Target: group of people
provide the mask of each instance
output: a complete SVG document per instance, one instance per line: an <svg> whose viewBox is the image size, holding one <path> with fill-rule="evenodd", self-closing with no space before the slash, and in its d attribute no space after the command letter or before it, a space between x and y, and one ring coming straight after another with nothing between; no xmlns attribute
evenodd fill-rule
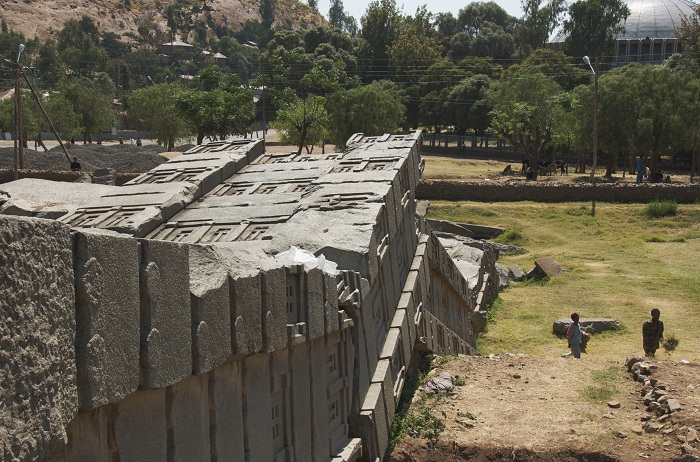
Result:
<svg viewBox="0 0 700 462"><path fill-rule="evenodd" d="M662 321L660 321L660 310L656 308L651 310L651 319L643 323L642 329L643 339L643 348L646 356L653 358L660 345L663 340L664 326ZM580 359L581 351L585 352L586 336L587 334L581 330L579 322L580 318L578 313L572 313L571 318L572 322L569 326L567 332L567 338L571 353L574 358Z"/></svg>

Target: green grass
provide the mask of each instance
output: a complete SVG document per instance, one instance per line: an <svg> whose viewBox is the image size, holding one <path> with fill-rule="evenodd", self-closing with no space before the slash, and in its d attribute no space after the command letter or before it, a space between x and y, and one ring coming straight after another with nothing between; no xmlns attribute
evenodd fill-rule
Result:
<svg viewBox="0 0 700 462"><path fill-rule="evenodd" d="M622 374L618 367L608 367L607 369L601 370L595 370L591 372L591 376L588 385L583 388L580 393L582 398L595 403L602 403L611 400L619 391L616 384L620 381Z"/></svg>
<svg viewBox="0 0 700 462"><path fill-rule="evenodd" d="M657 218L669 216L675 216L677 212L677 204L675 200L655 200L648 204L646 210L646 215L653 218Z"/></svg>
<svg viewBox="0 0 700 462"><path fill-rule="evenodd" d="M547 204L528 202L486 204L482 203L433 201L427 217L500 227L518 232L524 242L525 254L501 256L499 262L507 266L516 263L529 272L537 258L551 256L566 270L564 274L553 279L516 283L501 293L487 330L477 341L481 354L521 352L533 355L558 356L566 350L566 343L551 334L552 323L559 318L567 318L574 310L584 317L610 317L621 321L627 328L608 335L593 335L587 355L618 361L628 354L641 353L641 325L648 318L651 308L660 307L664 324L681 340L674 353L674 358L700 361L700 340L696 334L700 326L700 274L697 263L700 259L700 204L688 204L678 208L675 215L652 219L645 213L647 205L598 203L596 217L590 216L590 203ZM668 353L659 350L656 357L669 359Z"/></svg>

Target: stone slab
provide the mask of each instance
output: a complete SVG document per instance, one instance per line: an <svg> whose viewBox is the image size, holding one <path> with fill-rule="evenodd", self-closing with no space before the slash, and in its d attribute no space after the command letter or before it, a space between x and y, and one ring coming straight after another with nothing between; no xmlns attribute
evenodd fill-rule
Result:
<svg viewBox="0 0 700 462"><path fill-rule="evenodd" d="M211 372L213 380L209 383L209 392L212 397L214 406L210 410L213 414L214 425L212 429L212 459L241 461L245 460L244 436L241 430L244 426L243 421L242 388L242 361L229 361L216 368Z"/></svg>
<svg viewBox="0 0 700 462"><path fill-rule="evenodd" d="M76 355L78 378L79 404L80 410L89 410L110 403L116 402L136 391L140 380L139 361L140 341L139 250L137 240L104 233L84 231L74 233L73 238L76 251L74 263L76 299Z"/></svg>
<svg viewBox="0 0 700 462"><path fill-rule="evenodd" d="M555 277L560 275L564 273L564 269L550 256L535 260L535 267L543 276L550 277Z"/></svg>
<svg viewBox="0 0 700 462"><path fill-rule="evenodd" d="M114 442L118 452L120 462L159 462L168 459L168 446L166 414L166 389L140 391L123 400L117 404L113 419Z"/></svg>
<svg viewBox="0 0 700 462"><path fill-rule="evenodd" d="M199 376L191 376L171 387L167 399L169 422L172 439L171 453L167 459L176 462L211 462L210 446L209 419L208 375L204 374Z"/></svg>
<svg viewBox="0 0 700 462"><path fill-rule="evenodd" d="M180 244L149 240L141 240L140 281L141 344L140 353L141 374L140 387L145 388L161 388L176 383L192 373L192 349L191 330L189 248Z"/></svg>
<svg viewBox="0 0 700 462"><path fill-rule="evenodd" d="M192 341L191 357L194 374L199 374L209 371L224 363L232 353L230 296L229 275L226 266L212 249L206 246L192 245L189 249L190 280L188 282L188 291L191 296L191 317L188 321L188 332Z"/></svg>
<svg viewBox="0 0 700 462"><path fill-rule="evenodd" d="M251 276L242 276L234 278L229 278L229 286L232 291L230 296L231 302L231 329L233 354L255 354L263 349L262 334L261 309L262 302L261 289L261 277L259 273Z"/></svg>
<svg viewBox="0 0 700 462"><path fill-rule="evenodd" d="M0 319L0 361L2 372L0 382L0 440L6 460L32 460L45 457L67 440L66 426L77 413L78 397L74 348L75 336L74 287L70 233L68 227L57 222L39 219L0 216L0 303L2 315Z"/></svg>

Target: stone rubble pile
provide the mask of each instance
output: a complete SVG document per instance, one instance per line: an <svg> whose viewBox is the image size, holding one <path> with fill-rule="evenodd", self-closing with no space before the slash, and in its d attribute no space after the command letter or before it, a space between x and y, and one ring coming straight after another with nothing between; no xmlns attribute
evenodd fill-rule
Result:
<svg viewBox="0 0 700 462"><path fill-rule="evenodd" d="M674 428L673 415L683 410L683 406L679 400L673 397L671 387L667 383L652 376L659 366L639 356L628 356L625 361L625 365L635 381L643 384L641 389L642 401L646 408L646 414L641 417L642 425L633 427L633 431L638 434L647 433L659 433L665 435L676 434L678 441L682 443L681 450L683 456L682 461L700 461L697 448L700 443L697 430L690 426L685 425L678 428Z"/></svg>

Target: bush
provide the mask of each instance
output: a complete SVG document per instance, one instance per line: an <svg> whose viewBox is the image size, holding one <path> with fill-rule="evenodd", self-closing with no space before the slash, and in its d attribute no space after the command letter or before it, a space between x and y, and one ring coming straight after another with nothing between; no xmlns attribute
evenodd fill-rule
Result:
<svg viewBox="0 0 700 462"><path fill-rule="evenodd" d="M647 205L646 212L647 215L652 218L658 218L668 216L675 216L677 212L677 204L675 200L655 200Z"/></svg>
<svg viewBox="0 0 700 462"><path fill-rule="evenodd" d="M523 243L525 239L520 231L511 229L506 231L502 234L493 240L496 242L504 244L518 245Z"/></svg>
<svg viewBox="0 0 700 462"><path fill-rule="evenodd" d="M662 345L665 350L670 353L672 351L676 349L679 344L679 339L673 334L667 334Z"/></svg>

